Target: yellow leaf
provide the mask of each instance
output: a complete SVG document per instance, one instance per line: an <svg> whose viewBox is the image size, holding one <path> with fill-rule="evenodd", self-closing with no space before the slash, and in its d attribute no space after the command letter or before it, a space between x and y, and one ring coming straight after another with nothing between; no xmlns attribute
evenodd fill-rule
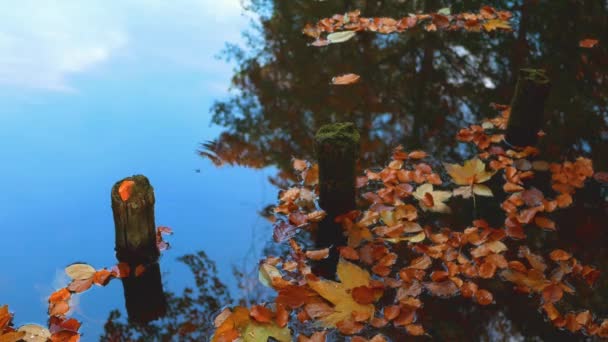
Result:
<svg viewBox="0 0 608 342"><path fill-rule="evenodd" d="M362 286L368 286L370 282L370 273L354 264L341 259L338 264L337 269L337 275L341 282L336 282L328 280L308 280L309 287L334 305L334 312L319 319L321 323L327 327L335 327L338 322L351 318L354 312L361 314L368 314L372 318L375 309L373 304L364 305L357 303L353 298L350 292L354 288Z"/></svg>
<svg viewBox="0 0 608 342"><path fill-rule="evenodd" d="M420 232L420 233L410 236L397 238L393 238L383 239L386 241L392 243L396 243L404 241L408 241L412 243L416 243L421 242L426 238L426 234L424 232Z"/></svg>
<svg viewBox="0 0 608 342"><path fill-rule="evenodd" d="M464 165L444 163L446 170L455 183L459 185L469 185L482 183L490 179L496 172L491 172L485 171L486 166L480 159L475 158L470 160L465 161Z"/></svg>
<svg viewBox="0 0 608 342"><path fill-rule="evenodd" d="M96 271L91 265L80 263L76 263L66 267L65 271L67 275L71 278L75 280L83 280L88 279L94 276Z"/></svg>
<svg viewBox="0 0 608 342"><path fill-rule="evenodd" d="M433 191L433 185L428 183L424 184L420 185L412 195L418 200L421 208L426 211L430 211L444 213L450 213L451 210L444 202L448 200L452 196L451 192L443 191ZM425 194L431 194L433 201L433 205L431 206L424 204Z"/></svg>
<svg viewBox="0 0 608 342"><path fill-rule="evenodd" d="M473 191L476 195L488 197L493 197L493 194L490 188L484 185L476 184L474 185L473 186Z"/></svg>
<svg viewBox="0 0 608 342"><path fill-rule="evenodd" d="M282 328L277 325L273 322L270 324L262 324L251 321L248 325L243 334L243 338L244 342L263 342L268 341L270 337L271 337L280 342L288 342L292 341L291 332L287 326Z"/></svg>
<svg viewBox="0 0 608 342"><path fill-rule="evenodd" d="M508 21L497 19L493 19L486 21L483 25L484 29L489 32L499 29L510 31L512 30L512 29Z"/></svg>

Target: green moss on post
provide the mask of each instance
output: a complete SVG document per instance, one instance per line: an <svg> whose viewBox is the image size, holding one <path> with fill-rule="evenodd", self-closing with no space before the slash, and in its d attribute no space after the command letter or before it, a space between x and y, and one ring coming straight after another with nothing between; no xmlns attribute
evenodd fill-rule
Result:
<svg viewBox="0 0 608 342"><path fill-rule="evenodd" d="M511 104L511 111L505 139L509 143L516 146L533 146L537 143L539 131L542 127L544 119L544 105L550 89L550 82L544 70L540 69L521 69Z"/></svg>
<svg viewBox="0 0 608 342"><path fill-rule="evenodd" d="M156 231L154 213L154 207L155 201L153 189L146 177L142 175L136 175L119 181L112 187L111 196L111 200L115 226L115 242L116 256L119 261L128 263L133 265L140 264L146 264L158 261L159 253L156 243ZM130 197L123 201L119 193L119 188L123 181L133 181L134 183Z"/></svg>

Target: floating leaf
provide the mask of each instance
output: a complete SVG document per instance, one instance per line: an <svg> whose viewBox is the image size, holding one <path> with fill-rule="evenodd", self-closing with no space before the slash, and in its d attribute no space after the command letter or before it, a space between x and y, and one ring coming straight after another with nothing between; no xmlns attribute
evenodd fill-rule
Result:
<svg viewBox="0 0 608 342"><path fill-rule="evenodd" d="M332 80L332 84L337 85L346 85L356 83L360 78L360 76L356 74L350 73L339 76L333 77Z"/></svg>
<svg viewBox="0 0 608 342"><path fill-rule="evenodd" d="M370 282L370 274L354 264L341 259L338 264L337 269L337 275L341 282L340 283L328 280L308 280L309 287L334 305L334 312L320 319L323 324L328 327L335 327L337 323L350 318L354 312L363 313L368 313L370 318L375 310L373 304L363 305L356 302L350 293L352 289L363 286L369 286Z"/></svg>
<svg viewBox="0 0 608 342"><path fill-rule="evenodd" d="M597 39L587 38L588 39L584 39L579 42L579 46L585 48L592 48L596 46L598 42L598 40Z"/></svg>
<svg viewBox="0 0 608 342"><path fill-rule="evenodd" d="M422 209L426 211L431 211L443 213L449 213L452 211L450 209L444 202L448 200L452 195L450 192L444 191L433 191L433 184L426 183L419 186L413 194L414 197L419 200L419 204ZM432 203L429 203L427 194L431 196L432 200Z"/></svg>
<svg viewBox="0 0 608 342"><path fill-rule="evenodd" d="M446 170L456 184L461 185L468 185L484 183L496 173L485 171L486 167L482 161L476 158L473 159L468 160L462 165L445 163L443 164Z"/></svg>
<svg viewBox="0 0 608 342"><path fill-rule="evenodd" d="M80 280L92 278L96 274L96 270L90 265L82 263L76 263L66 267L65 271L67 275L71 278L75 280Z"/></svg>
<svg viewBox="0 0 608 342"><path fill-rule="evenodd" d="M20 327L16 331L25 333L22 338L23 341L28 342L45 342L51 338L51 332L46 328L37 324L27 324Z"/></svg>
<svg viewBox="0 0 608 342"><path fill-rule="evenodd" d="M327 35L327 40L331 43L340 43L348 41L356 35L356 31L340 31L342 32L337 32L331 33Z"/></svg>
<svg viewBox="0 0 608 342"><path fill-rule="evenodd" d="M504 30L511 31L512 29L509 22L504 20L498 19L492 19L482 24L484 28L487 32L491 32L500 29Z"/></svg>
<svg viewBox="0 0 608 342"><path fill-rule="evenodd" d="M444 8L441 8L441 9L437 11L437 13L445 16L449 16L451 13L451 9L448 7Z"/></svg>

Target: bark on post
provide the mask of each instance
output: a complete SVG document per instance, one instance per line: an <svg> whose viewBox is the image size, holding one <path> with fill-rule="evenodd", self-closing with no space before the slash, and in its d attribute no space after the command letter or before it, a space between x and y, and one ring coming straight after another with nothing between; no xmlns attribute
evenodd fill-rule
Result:
<svg viewBox="0 0 608 342"><path fill-rule="evenodd" d="M155 201L153 189L146 177L142 175L136 175L119 181L113 186L111 194L112 206L115 228L115 240L116 256L119 261L135 264L146 264L158 261L159 253L156 243L156 231L154 215L154 207ZM119 187L126 181L132 181L134 184L131 189L131 193L127 200L123 200L119 193Z"/></svg>
<svg viewBox="0 0 608 342"><path fill-rule="evenodd" d="M131 271L129 276L122 279L126 307L129 319L133 323L144 324L161 317L166 313L167 304L163 290L160 269L158 259L160 254L156 242L156 228L154 214L155 199L153 189L148 179L142 175L136 175L117 182L112 188L111 199L115 228L115 244L116 256L119 261L129 264ZM136 276L134 271L138 265L143 265L147 268L143 274ZM121 198L121 185L123 187Z"/></svg>
<svg viewBox="0 0 608 342"><path fill-rule="evenodd" d="M358 158L360 145L360 136L353 123L346 122L326 125L321 127L315 135L315 150L319 167L319 205L327 214L326 218L320 223L316 238L316 244L318 248L324 248L332 246L329 258L319 263L318 272L327 277L334 277L338 256L338 252L336 247L346 245L346 239L340 224L335 223L335 218L356 208L356 190L355 186L356 180L356 162Z"/></svg>
<svg viewBox="0 0 608 342"><path fill-rule="evenodd" d="M544 70L540 69L520 69L520 72L511 104L511 110L505 139L509 144L517 146L532 146L536 145L538 138L538 132L542 128L544 119L544 105L550 89L550 82Z"/></svg>

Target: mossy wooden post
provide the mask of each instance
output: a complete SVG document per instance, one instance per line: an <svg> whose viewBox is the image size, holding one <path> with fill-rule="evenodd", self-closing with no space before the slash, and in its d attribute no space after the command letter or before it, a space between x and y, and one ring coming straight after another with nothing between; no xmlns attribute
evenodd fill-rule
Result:
<svg viewBox="0 0 608 342"><path fill-rule="evenodd" d="M511 104L511 110L505 139L509 144L517 146L535 146L538 140L538 132L542 129L544 118L544 108L546 99L549 93L550 86L550 82L544 70L540 69L521 69L518 78Z"/></svg>
<svg viewBox="0 0 608 342"><path fill-rule="evenodd" d="M327 214L326 218L320 223L316 238L317 247L324 248L332 246L329 258L321 262L319 266L323 275L330 277L334 276L339 253L335 247L346 245L346 239L340 224L335 223L335 217L356 209L356 162L359 156L360 136L354 124L349 122L324 125L317 132L315 138L315 150L319 167L319 205Z"/></svg>
<svg viewBox="0 0 608 342"><path fill-rule="evenodd" d="M129 321L136 323L144 324L165 315L167 304L163 290L160 269L158 262L160 253L156 244L156 229L154 213L155 198L153 189L148 179L142 175L136 175L118 181L111 189L111 199L115 228L115 244L116 256L119 261L129 264L131 271L129 276L122 279L125 300ZM143 265L147 268L143 274L136 276L134 271L138 265ZM123 182L128 182L130 189L123 193L124 201L120 193L120 188ZM126 192L131 194L126 196Z"/></svg>

